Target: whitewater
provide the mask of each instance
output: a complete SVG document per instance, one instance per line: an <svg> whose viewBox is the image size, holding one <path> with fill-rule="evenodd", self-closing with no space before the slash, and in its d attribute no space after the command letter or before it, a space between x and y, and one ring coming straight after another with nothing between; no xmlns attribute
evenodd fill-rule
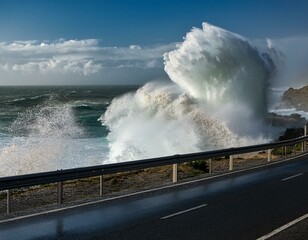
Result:
<svg viewBox="0 0 308 240"><path fill-rule="evenodd" d="M271 137L264 121L267 111L267 89L270 79L273 75L274 68L269 55L261 52L244 38L238 35L203 22L202 29L195 28L186 35L183 43L179 44L175 50L164 54L165 70L172 82L168 83L158 82L149 83L142 87L135 93L127 94L114 100L100 120L110 131L107 137L110 150L110 161L117 162L129 159L136 159L209 150L254 144L270 141Z"/></svg>
<svg viewBox="0 0 308 240"><path fill-rule="evenodd" d="M111 163L169 155L187 153L255 144L272 141L278 133L266 122L269 100L269 91L272 79L276 77L277 67L274 62L277 54L270 45L260 49L243 37L223 29L204 23L201 28L193 28L177 46L173 51L165 53L163 57L165 71L170 79L148 83L143 86L101 87L68 87L28 89L28 95L22 90L14 88L17 93L12 97L12 89L4 89L7 95L1 95L3 117L8 120L0 122L0 176L4 176Z"/></svg>

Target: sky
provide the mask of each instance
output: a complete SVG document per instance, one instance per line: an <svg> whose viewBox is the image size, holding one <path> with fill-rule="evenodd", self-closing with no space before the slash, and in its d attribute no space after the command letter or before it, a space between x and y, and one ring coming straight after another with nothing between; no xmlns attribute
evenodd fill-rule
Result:
<svg viewBox="0 0 308 240"><path fill-rule="evenodd" d="M207 22L241 35L253 41L269 38L282 42L292 39L299 39L303 44L308 36L308 0L151 0L7 0L0 0L0 85L39 85L104 84L139 84L158 79L168 79L167 75L164 71L163 54L176 48L176 44L183 41L183 37L194 27L201 27L202 22Z"/></svg>

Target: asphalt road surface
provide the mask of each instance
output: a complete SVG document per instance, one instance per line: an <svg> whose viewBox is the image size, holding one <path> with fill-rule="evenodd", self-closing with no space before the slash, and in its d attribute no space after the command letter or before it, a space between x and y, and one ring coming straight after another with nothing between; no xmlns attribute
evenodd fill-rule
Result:
<svg viewBox="0 0 308 240"><path fill-rule="evenodd" d="M308 213L308 155L293 160L265 167L205 180L201 180L139 194L72 208L4 222L0 222L0 239L96 239L143 239L202 239L207 240L216 239L238 240L242 239L246 240L259 238L287 223Z"/></svg>

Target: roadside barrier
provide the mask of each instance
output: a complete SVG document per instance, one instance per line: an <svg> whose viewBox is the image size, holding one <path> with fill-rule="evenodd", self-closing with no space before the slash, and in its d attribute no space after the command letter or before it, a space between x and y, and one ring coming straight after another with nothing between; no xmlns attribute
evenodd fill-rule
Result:
<svg viewBox="0 0 308 240"><path fill-rule="evenodd" d="M6 191L7 195L7 213L11 213L11 203L10 194L12 189L52 183L57 183L57 200L58 204L62 204L63 194L63 181L72 180L88 177L100 176L100 195L103 195L103 175L150 168L168 165L173 165L173 174L172 179L173 183L176 183L178 179L178 164L186 162L190 162L198 160L208 160L209 169L209 173L212 173L212 159L215 159L225 157L229 157L229 171L234 171L234 156L244 154L256 152L267 151L267 162L271 162L273 149L281 148L283 154L286 155L287 151L287 147L294 146L297 144L301 144L301 152L307 151L307 142L308 138L307 133L307 125L305 125L304 135L305 136L289 140L278 142L226 149L210 151L185 154L179 154L171 156L132 161L110 164L87 167L61 170L23 175L4 177L0 178L0 191Z"/></svg>

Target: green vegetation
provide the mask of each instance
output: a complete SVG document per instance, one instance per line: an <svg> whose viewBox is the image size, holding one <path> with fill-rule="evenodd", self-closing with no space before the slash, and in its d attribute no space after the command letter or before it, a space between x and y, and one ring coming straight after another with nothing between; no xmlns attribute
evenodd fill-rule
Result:
<svg viewBox="0 0 308 240"><path fill-rule="evenodd" d="M199 170L205 172L206 172L208 167L206 161L207 160L197 160L195 161L189 162L188 165L189 166L197 170Z"/></svg>
<svg viewBox="0 0 308 240"><path fill-rule="evenodd" d="M296 146L290 146L286 147L286 148L286 154L291 154L295 152L296 151L301 151L301 146L303 145L299 144L294 145ZM283 155L285 154L284 150L285 152L285 148L283 147L284 148L280 147L282 148L277 148L272 151L272 154L277 155Z"/></svg>

